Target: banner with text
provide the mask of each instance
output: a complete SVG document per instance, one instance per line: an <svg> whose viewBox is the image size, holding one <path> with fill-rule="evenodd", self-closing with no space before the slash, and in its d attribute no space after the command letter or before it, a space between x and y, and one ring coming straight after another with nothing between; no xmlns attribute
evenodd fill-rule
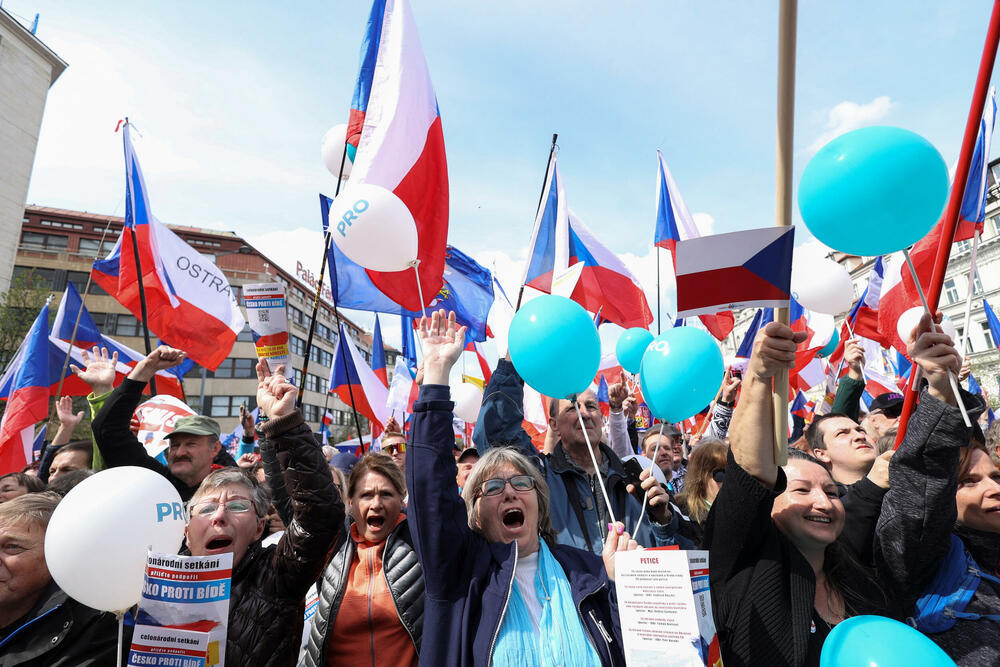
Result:
<svg viewBox="0 0 1000 667"><path fill-rule="evenodd" d="M278 283L270 284L249 284L242 287L248 321L255 345L258 359L266 359L272 372L280 365L289 365L289 333L284 286ZM291 369L285 371L291 378Z"/></svg>

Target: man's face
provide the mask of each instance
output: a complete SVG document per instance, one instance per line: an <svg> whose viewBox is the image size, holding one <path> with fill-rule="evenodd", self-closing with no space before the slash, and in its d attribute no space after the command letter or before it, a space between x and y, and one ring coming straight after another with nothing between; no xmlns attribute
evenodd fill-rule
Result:
<svg viewBox="0 0 1000 667"><path fill-rule="evenodd" d="M679 470L683 463L683 453L684 455L683 438L679 435L671 437L672 453L672 464L674 470Z"/></svg>
<svg viewBox="0 0 1000 667"><path fill-rule="evenodd" d="M890 429L898 427L899 415L890 416L881 410L875 410L867 415L862 422L863 427L872 440L876 441L887 433Z"/></svg>
<svg viewBox="0 0 1000 667"><path fill-rule="evenodd" d="M457 464L458 468L458 472L456 478L457 484L460 489L465 487L468 478L479 459L479 456L467 455Z"/></svg>
<svg viewBox="0 0 1000 667"><path fill-rule="evenodd" d="M211 435L195 435L182 433L170 438L167 453L168 468L173 475L190 486L194 486L200 483L211 471L212 462L221 445L216 437Z"/></svg>
<svg viewBox="0 0 1000 667"><path fill-rule="evenodd" d="M265 521L257 516L252 504L252 491L250 487L239 484L232 484L211 490L193 500L188 509L190 518L185 531L188 546L192 555L198 556L232 552L234 567L244 555L249 545L259 539L263 533ZM241 501L249 506L250 510L243 512L234 512L226 505L233 501Z"/></svg>
<svg viewBox="0 0 1000 667"><path fill-rule="evenodd" d="M394 462L405 475L405 466L406 462L405 447L405 439L399 436L384 439L382 444L383 450Z"/></svg>
<svg viewBox="0 0 1000 667"><path fill-rule="evenodd" d="M27 487L19 483L16 477L11 476L0 480L0 503L6 502L22 495L25 495L28 491Z"/></svg>
<svg viewBox="0 0 1000 667"><path fill-rule="evenodd" d="M45 529L33 521L18 521L11 523L0 523L0 607L12 609L31 605L51 580L44 556Z"/></svg>
<svg viewBox="0 0 1000 667"><path fill-rule="evenodd" d="M49 482L61 475L75 470L86 469L90 468L90 455L85 451L77 451L62 452L58 453L53 459L50 469L49 476Z"/></svg>
<svg viewBox="0 0 1000 667"><path fill-rule="evenodd" d="M579 395L576 403L564 399L558 400L556 417L549 420L549 424L565 447L578 447L586 444L586 439L580 425L581 416L591 444L596 447L602 438L602 419L597 398L593 391L587 390ZM580 418L576 413L579 409Z"/></svg>
<svg viewBox="0 0 1000 667"><path fill-rule="evenodd" d="M655 453L656 458L654 462L668 478L672 472L674 455L673 450L673 442L675 439L680 440L678 436L658 435L659 434L647 437L644 442L644 456L652 461ZM656 448L659 441L659 449Z"/></svg>
<svg viewBox="0 0 1000 667"><path fill-rule="evenodd" d="M824 421L820 425L826 450L815 449L812 454L821 460L831 463L834 467L859 472L863 475L870 469L877 455L873 442L862 427L851 419L846 417L836 417Z"/></svg>

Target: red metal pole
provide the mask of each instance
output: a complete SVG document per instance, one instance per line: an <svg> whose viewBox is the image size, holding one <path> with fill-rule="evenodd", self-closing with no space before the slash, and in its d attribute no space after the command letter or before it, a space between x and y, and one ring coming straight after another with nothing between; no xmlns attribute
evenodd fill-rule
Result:
<svg viewBox="0 0 1000 667"><path fill-rule="evenodd" d="M997 51L1000 34L1000 0L995 0L981 59L954 180L943 220L944 225L936 256L931 281L927 295L929 308L936 314L957 225L961 205L967 183L969 170ZM895 444L897 449L905 434L906 427L916 401L917 393L909 383L906 392Z"/></svg>

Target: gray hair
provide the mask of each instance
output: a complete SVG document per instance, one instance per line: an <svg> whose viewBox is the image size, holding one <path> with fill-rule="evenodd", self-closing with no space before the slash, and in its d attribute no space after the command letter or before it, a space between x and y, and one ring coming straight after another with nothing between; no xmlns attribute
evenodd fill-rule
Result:
<svg viewBox="0 0 1000 667"><path fill-rule="evenodd" d="M480 488L499 468L509 465L526 475L532 477L538 505L538 525L539 535L552 545L555 541L549 509L550 490L544 477L536 466L524 455L511 447L494 447L481 457L472 470L462 491L462 497L466 504L469 527L476 532L480 532L478 502L480 495Z"/></svg>
<svg viewBox="0 0 1000 667"><path fill-rule="evenodd" d="M205 477L188 503L188 507L194 505L200 497L213 490L227 486L245 486L250 492L251 500L258 518L262 519L267 516L271 503L270 495L266 487L260 484L256 479L244 473L239 468L229 467L213 471Z"/></svg>
<svg viewBox="0 0 1000 667"><path fill-rule="evenodd" d="M37 524L45 530L56 507L61 499L58 495L48 492L37 492L26 494L0 504L0 525L10 525L22 523L30 523Z"/></svg>

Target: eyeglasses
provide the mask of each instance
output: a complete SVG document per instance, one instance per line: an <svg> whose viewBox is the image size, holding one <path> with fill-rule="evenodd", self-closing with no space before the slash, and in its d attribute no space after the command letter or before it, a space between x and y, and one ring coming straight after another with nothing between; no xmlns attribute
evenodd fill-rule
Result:
<svg viewBox="0 0 1000 667"><path fill-rule="evenodd" d="M712 478L716 483L721 484L724 482L725 474L725 469L718 469L712 472Z"/></svg>
<svg viewBox="0 0 1000 667"><path fill-rule="evenodd" d="M493 496L502 493L506 485L509 483L512 489L517 492L526 492L535 488L535 479L529 475L516 475L509 478L495 478L484 481L479 489L482 496Z"/></svg>
<svg viewBox="0 0 1000 667"><path fill-rule="evenodd" d="M206 501L188 507L189 516L207 517L213 515L220 508L220 503L216 501ZM228 500L224 506L227 513L238 514L249 512L253 509L253 505L249 500L239 499Z"/></svg>
<svg viewBox="0 0 1000 667"><path fill-rule="evenodd" d="M384 450L391 453L393 450L397 450L400 452L406 452L406 447L405 442L397 442L386 445L382 445Z"/></svg>

